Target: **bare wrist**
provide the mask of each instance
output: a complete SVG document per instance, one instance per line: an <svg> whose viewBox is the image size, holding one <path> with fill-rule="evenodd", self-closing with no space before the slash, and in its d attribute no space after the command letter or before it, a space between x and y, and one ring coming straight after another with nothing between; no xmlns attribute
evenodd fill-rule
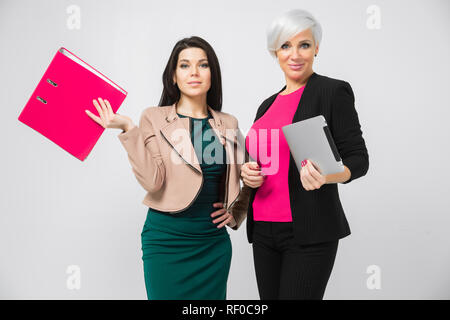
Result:
<svg viewBox="0 0 450 320"><path fill-rule="evenodd" d="M123 127L123 132L126 132L132 129L132 127L133 129L135 125L131 122L132 123L128 123L125 127L124 129Z"/></svg>

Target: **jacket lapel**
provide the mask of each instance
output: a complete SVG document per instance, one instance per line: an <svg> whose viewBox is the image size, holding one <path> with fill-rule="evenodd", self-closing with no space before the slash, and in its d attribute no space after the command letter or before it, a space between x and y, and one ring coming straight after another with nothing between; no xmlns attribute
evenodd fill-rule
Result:
<svg viewBox="0 0 450 320"><path fill-rule="evenodd" d="M189 118L180 118L176 113L176 105L172 105L168 114L166 117L168 124L160 129L160 132L170 145L186 163L201 173L201 168L191 140L190 131L190 122ZM227 152L231 152L227 143L226 142L227 139L233 142L235 140L231 137L227 137L227 132L224 123L219 115L215 110L208 106L208 109L213 118L208 120L209 123L214 132L219 139L221 144L225 146Z"/></svg>
<svg viewBox="0 0 450 320"><path fill-rule="evenodd" d="M213 118L208 120L209 123L214 132L219 139L222 145L225 145L225 139L228 139L226 135L226 129L224 124L221 118L216 111L208 106L208 109L211 114Z"/></svg>
<svg viewBox="0 0 450 320"><path fill-rule="evenodd" d="M263 103L257 111L254 121L255 122L265 114L265 113L275 100L278 94L286 88L286 86L284 86L279 92L273 95L263 102Z"/></svg>
<svg viewBox="0 0 450 320"><path fill-rule="evenodd" d="M305 87L301 97L296 111L293 117L292 123L307 119L315 116L318 110L313 98L317 94L316 85L317 75L314 71L308 80Z"/></svg>
<svg viewBox="0 0 450 320"><path fill-rule="evenodd" d="M160 129L162 135L173 149L177 152L180 157L189 165L199 172L201 172L201 168L193 146L191 141L190 130L190 123L189 118L181 118L177 116L176 111L175 105L171 105L170 111L166 117L168 124Z"/></svg>

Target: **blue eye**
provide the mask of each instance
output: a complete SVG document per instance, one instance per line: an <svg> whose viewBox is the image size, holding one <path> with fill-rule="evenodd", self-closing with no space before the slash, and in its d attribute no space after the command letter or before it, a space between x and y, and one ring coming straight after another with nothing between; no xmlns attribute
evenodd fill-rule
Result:
<svg viewBox="0 0 450 320"><path fill-rule="evenodd" d="M287 44L283 44L281 47L281 49L286 49L290 46Z"/></svg>
<svg viewBox="0 0 450 320"><path fill-rule="evenodd" d="M204 68L208 68L209 67L208 63L204 63L200 66Z"/></svg>
<svg viewBox="0 0 450 320"><path fill-rule="evenodd" d="M305 44L306 48L309 48L310 45L307 43L303 43L302 46L304 46Z"/></svg>
<svg viewBox="0 0 450 320"><path fill-rule="evenodd" d="M181 63L180 68L184 68L189 66L186 64L182 64Z"/></svg>

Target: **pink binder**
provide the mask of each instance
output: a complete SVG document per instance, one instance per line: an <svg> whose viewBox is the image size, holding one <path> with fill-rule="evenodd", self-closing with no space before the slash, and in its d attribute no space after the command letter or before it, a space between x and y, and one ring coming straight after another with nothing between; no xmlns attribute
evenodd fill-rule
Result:
<svg viewBox="0 0 450 320"><path fill-rule="evenodd" d="M103 132L104 128L91 119L85 112L86 109L99 117L99 113L91 101L100 97L109 101L115 114L128 93L105 76L65 48L60 48L54 57L36 88L19 116L18 120L40 133L83 162L93 148Z"/></svg>

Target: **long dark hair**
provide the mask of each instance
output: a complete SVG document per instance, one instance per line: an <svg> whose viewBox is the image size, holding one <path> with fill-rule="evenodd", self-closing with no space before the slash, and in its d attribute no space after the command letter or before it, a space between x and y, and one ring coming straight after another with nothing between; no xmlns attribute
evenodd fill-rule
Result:
<svg viewBox="0 0 450 320"><path fill-rule="evenodd" d="M170 56L162 77L164 88L160 99L159 106L166 106L171 105L179 101L180 97L180 91L177 85L172 82L177 65L179 54L182 50L193 47L202 49L205 51L210 69L211 75L211 86L207 93L207 103L213 110L221 111L222 105L222 92L221 73L218 59L213 49L209 43L200 37L192 36L192 37L179 40L175 45Z"/></svg>

